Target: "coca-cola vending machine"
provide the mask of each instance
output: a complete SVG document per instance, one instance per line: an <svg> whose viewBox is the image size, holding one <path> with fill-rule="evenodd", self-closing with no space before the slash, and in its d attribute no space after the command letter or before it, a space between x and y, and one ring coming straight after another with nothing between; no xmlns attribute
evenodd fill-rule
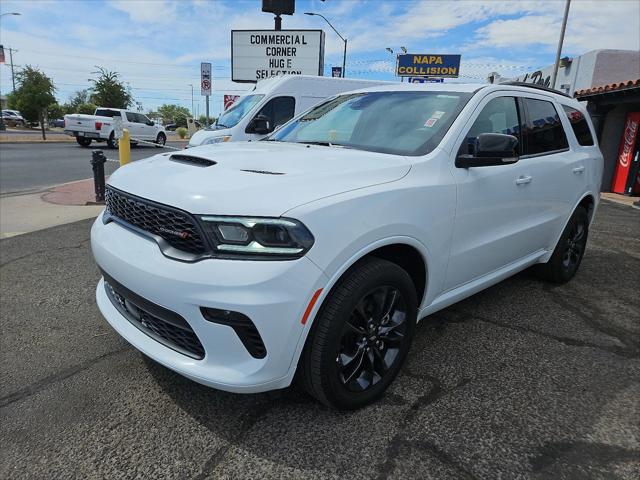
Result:
<svg viewBox="0 0 640 480"><path fill-rule="evenodd" d="M640 126L640 112L629 112L627 117L619 149L618 157L613 179L612 188L612 192L628 195L632 195L640 192L640 181L639 177L640 169L640 141L638 141Z"/></svg>

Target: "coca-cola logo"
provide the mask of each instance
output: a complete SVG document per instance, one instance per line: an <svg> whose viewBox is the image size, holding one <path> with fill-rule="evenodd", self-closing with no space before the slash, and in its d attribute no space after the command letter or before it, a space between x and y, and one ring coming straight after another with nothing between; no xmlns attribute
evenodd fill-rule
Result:
<svg viewBox="0 0 640 480"><path fill-rule="evenodd" d="M623 145L621 153L619 159L620 165L624 168L628 168L632 155L631 149L632 150L637 130L638 130L638 122L630 121L627 125L624 135L623 140Z"/></svg>

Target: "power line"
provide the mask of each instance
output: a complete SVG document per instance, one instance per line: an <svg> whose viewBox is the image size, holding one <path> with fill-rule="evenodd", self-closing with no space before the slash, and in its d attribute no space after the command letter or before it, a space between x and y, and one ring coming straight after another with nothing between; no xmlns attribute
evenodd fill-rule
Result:
<svg viewBox="0 0 640 480"><path fill-rule="evenodd" d="M165 67L192 68L200 68L200 64L187 64L183 65L179 64L147 62L131 61L102 57L87 56L66 54L51 53L53 50L48 50L46 57L52 56L77 58L104 61L108 61L118 63L124 63L140 65L147 65ZM22 48L21 51L26 52L41 53L46 50L31 50ZM221 65L212 65L212 68L217 69L225 69L229 67Z"/></svg>

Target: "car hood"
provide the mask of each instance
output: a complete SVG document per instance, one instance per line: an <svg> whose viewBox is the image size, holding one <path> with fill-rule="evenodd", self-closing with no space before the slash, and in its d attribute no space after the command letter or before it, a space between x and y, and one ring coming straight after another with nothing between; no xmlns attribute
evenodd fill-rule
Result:
<svg viewBox="0 0 640 480"><path fill-rule="evenodd" d="M405 157L343 148L274 142L238 142L198 147L173 154L193 156L213 161L214 165L204 167L171 160L171 154L162 154L121 167L109 179L109 184L126 192L197 214L278 216L297 206L332 195L400 179L410 171L411 164Z"/></svg>
<svg viewBox="0 0 640 480"><path fill-rule="evenodd" d="M231 129L225 128L226 129L211 130L203 129L199 130L190 138L189 143L189 147L201 146L205 139L216 137L220 137L228 135L231 135Z"/></svg>

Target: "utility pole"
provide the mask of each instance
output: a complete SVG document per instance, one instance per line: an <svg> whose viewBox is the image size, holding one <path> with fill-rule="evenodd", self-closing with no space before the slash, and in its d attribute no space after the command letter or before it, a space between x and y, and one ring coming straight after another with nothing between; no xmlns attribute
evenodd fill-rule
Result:
<svg viewBox="0 0 640 480"><path fill-rule="evenodd" d="M555 89L556 80L559 67L560 58L565 34L568 17L569 9L571 0L566 0L563 20L557 51L551 83L551 88Z"/></svg>
<svg viewBox="0 0 640 480"><path fill-rule="evenodd" d="M192 118L196 118L193 116L195 115L194 108L194 89L193 84L190 84L191 88L191 112Z"/></svg>
<svg viewBox="0 0 640 480"><path fill-rule="evenodd" d="M8 50L9 52L10 60L11 72L12 80L13 92L15 92L15 81L14 70L13 57L12 55L13 51L18 51L16 50L11 48L5 47L3 47L4 50Z"/></svg>

